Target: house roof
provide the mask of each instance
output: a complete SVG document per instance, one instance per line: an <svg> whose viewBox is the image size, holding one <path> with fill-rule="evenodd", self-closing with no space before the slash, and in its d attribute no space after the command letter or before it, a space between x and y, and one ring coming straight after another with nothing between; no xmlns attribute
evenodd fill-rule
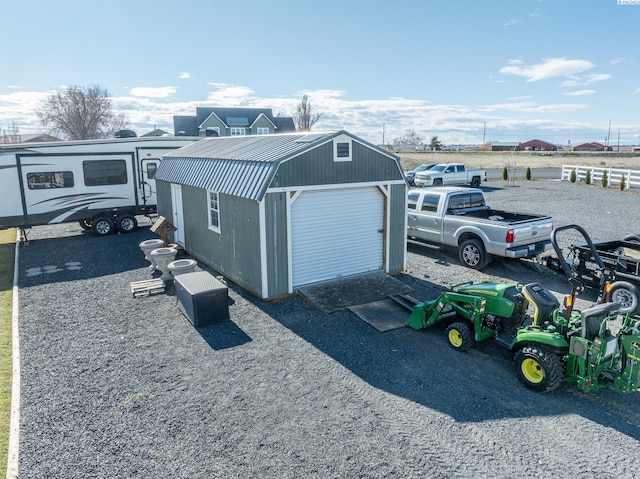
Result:
<svg viewBox="0 0 640 479"><path fill-rule="evenodd" d="M386 156L399 160L396 156L367 143L344 131L329 133L308 133L257 135L225 137L214 137L201 140L164 155L156 173L156 179L215 191L258 201L262 199L280 163L313 149L343 134L380 152Z"/></svg>
<svg viewBox="0 0 640 479"><path fill-rule="evenodd" d="M174 116L174 133L177 137L183 130L186 136L199 136L199 130L209 117L214 116L224 123L229 127L234 126L246 126L253 125L260 116L265 116L275 127L278 133L284 133L295 132L295 127L292 117L274 117L271 109L267 108L228 108L206 107L196 107L196 116Z"/></svg>

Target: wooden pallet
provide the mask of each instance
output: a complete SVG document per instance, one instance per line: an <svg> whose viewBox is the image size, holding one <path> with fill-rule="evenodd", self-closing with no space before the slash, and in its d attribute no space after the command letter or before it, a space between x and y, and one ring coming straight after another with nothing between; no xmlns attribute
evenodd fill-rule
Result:
<svg viewBox="0 0 640 479"><path fill-rule="evenodd" d="M130 284L133 297L145 297L154 294L160 293L165 291L165 284L163 280L159 278L155 279L132 282Z"/></svg>

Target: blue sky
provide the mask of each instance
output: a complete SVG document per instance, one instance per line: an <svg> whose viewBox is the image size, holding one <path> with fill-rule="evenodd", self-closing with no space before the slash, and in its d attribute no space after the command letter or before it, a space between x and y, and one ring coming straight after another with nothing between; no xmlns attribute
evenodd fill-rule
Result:
<svg viewBox="0 0 640 479"><path fill-rule="evenodd" d="M23 134L43 131L33 111L50 93L67 85L100 85L109 91L117 111L126 114L133 129L142 134L156 127L173 131L172 115L194 114L196 106L272 108L275 114L291 115L305 93L315 110L324 114L313 130L345 129L373 143L389 142L411 129L427 139L436 134L444 143L479 143L486 141L525 141L536 138L563 145L592 141L640 145L640 0L452 0L410 1L288 0L225 2L214 0L113 0L105 2L66 0L23 0L4 5L0 64L0 130L14 123Z"/></svg>

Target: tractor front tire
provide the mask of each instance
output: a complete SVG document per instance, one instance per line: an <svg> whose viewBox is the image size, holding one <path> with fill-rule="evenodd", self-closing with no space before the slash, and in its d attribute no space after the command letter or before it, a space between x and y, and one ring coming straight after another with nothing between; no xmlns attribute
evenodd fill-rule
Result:
<svg viewBox="0 0 640 479"><path fill-rule="evenodd" d="M447 327L447 338L451 346L458 351L466 351L470 349L475 341L470 327L467 323L461 322L454 322Z"/></svg>
<svg viewBox="0 0 640 479"><path fill-rule="evenodd" d="M554 390L559 386L562 381L564 373L564 367L559 357L552 353L536 346L526 346L516 352L514 358L517 378L529 389L538 392L549 392Z"/></svg>

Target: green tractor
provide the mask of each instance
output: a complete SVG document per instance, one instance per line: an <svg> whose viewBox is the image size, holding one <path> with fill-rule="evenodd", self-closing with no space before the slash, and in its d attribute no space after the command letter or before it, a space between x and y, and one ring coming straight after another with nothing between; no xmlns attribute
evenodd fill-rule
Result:
<svg viewBox="0 0 640 479"><path fill-rule="evenodd" d="M529 389L542 392L553 391L564 381L577 384L581 390L591 391L608 386L619 392L628 393L637 390L640 379L640 321L620 310L621 303L607 301L607 273L600 259L602 271L601 293L596 304L582 311L573 310L577 296L583 289L578 276L571 277L572 293L565 297L561 308L556 297L537 283L526 284L485 282L459 284L440 294L436 299L415 305L406 323L415 330L445 323L448 341L453 348L460 351L468 350L475 342L493 338L495 342L513 352L517 378ZM571 225L555 229L552 242L561 261L565 261L556 240L557 232L567 229L575 229L582 233L598 261L598 254L586 232L580 226Z"/></svg>

